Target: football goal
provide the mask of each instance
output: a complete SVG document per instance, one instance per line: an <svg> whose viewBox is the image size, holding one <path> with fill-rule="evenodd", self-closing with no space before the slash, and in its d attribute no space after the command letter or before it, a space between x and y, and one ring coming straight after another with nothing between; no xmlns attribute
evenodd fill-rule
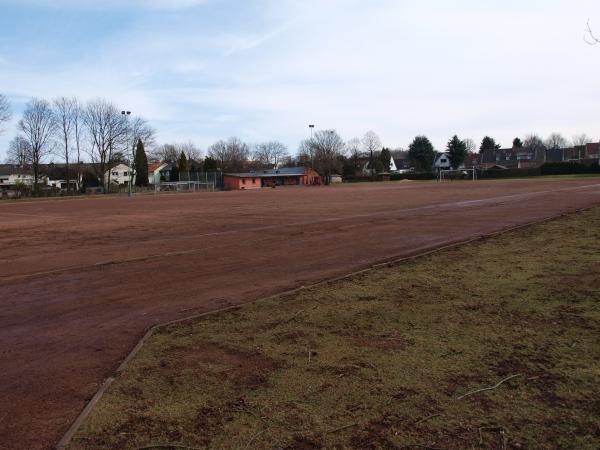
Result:
<svg viewBox="0 0 600 450"><path fill-rule="evenodd" d="M477 170L474 168L465 168L467 169L444 170L440 170L438 176L438 182L441 182L457 180L468 180L477 181Z"/></svg>

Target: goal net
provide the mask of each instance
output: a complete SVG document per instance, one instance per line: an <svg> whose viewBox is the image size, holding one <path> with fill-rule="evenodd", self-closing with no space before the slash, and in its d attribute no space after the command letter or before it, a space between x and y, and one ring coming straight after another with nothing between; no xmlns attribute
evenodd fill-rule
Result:
<svg viewBox="0 0 600 450"><path fill-rule="evenodd" d="M438 177L438 181L440 182L458 180L468 180L477 181L477 171L473 167L468 169L442 170L439 171Z"/></svg>

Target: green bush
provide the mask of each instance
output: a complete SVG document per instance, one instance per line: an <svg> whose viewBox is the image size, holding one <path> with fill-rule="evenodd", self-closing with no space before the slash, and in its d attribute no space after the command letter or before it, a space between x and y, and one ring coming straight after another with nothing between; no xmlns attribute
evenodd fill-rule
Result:
<svg viewBox="0 0 600 450"><path fill-rule="evenodd" d="M392 174L390 178L392 181L407 180L433 180L437 179L437 174L433 172L409 172L411 173L397 174Z"/></svg>
<svg viewBox="0 0 600 450"><path fill-rule="evenodd" d="M584 164L576 162L549 162L541 166L541 173L544 175L559 175L582 174L587 174L600 173L600 167L598 163L590 164Z"/></svg>
<svg viewBox="0 0 600 450"><path fill-rule="evenodd" d="M529 168L525 169L502 169L478 170L478 178L483 179L515 178L530 177L540 176L542 174L540 168Z"/></svg>

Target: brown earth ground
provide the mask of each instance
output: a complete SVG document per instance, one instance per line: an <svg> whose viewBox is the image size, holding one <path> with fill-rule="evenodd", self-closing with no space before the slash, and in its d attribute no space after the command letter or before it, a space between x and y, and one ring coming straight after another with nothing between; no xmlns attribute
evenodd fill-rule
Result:
<svg viewBox="0 0 600 450"><path fill-rule="evenodd" d="M331 188L282 189L261 191L55 201L0 203L0 399L0 449L45 449L53 446L106 377L110 375L148 327L158 323L257 299L274 293L366 267L378 261L417 253L433 248L567 212L600 204L600 179L566 180L516 180L470 183L407 183Z"/></svg>
<svg viewBox="0 0 600 450"><path fill-rule="evenodd" d="M157 329L104 394L71 441L68 450L311 449L380 449L501 450L548 449L597 450L600 446L600 344L600 208L596 208L398 263L378 265L374 270Z"/></svg>

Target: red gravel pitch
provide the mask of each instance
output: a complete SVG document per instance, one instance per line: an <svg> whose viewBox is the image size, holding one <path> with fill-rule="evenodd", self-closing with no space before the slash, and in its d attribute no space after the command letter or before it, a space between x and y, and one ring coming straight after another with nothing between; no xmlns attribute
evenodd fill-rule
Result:
<svg viewBox="0 0 600 450"><path fill-rule="evenodd" d="M288 289L359 269L385 259L409 255L450 243L600 203L600 179L558 180L387 184L329 188L297 188L240 192L0 203L0 449L45 449L53 447L103 381L113 371L151 325L252 300Z"/></svg>

